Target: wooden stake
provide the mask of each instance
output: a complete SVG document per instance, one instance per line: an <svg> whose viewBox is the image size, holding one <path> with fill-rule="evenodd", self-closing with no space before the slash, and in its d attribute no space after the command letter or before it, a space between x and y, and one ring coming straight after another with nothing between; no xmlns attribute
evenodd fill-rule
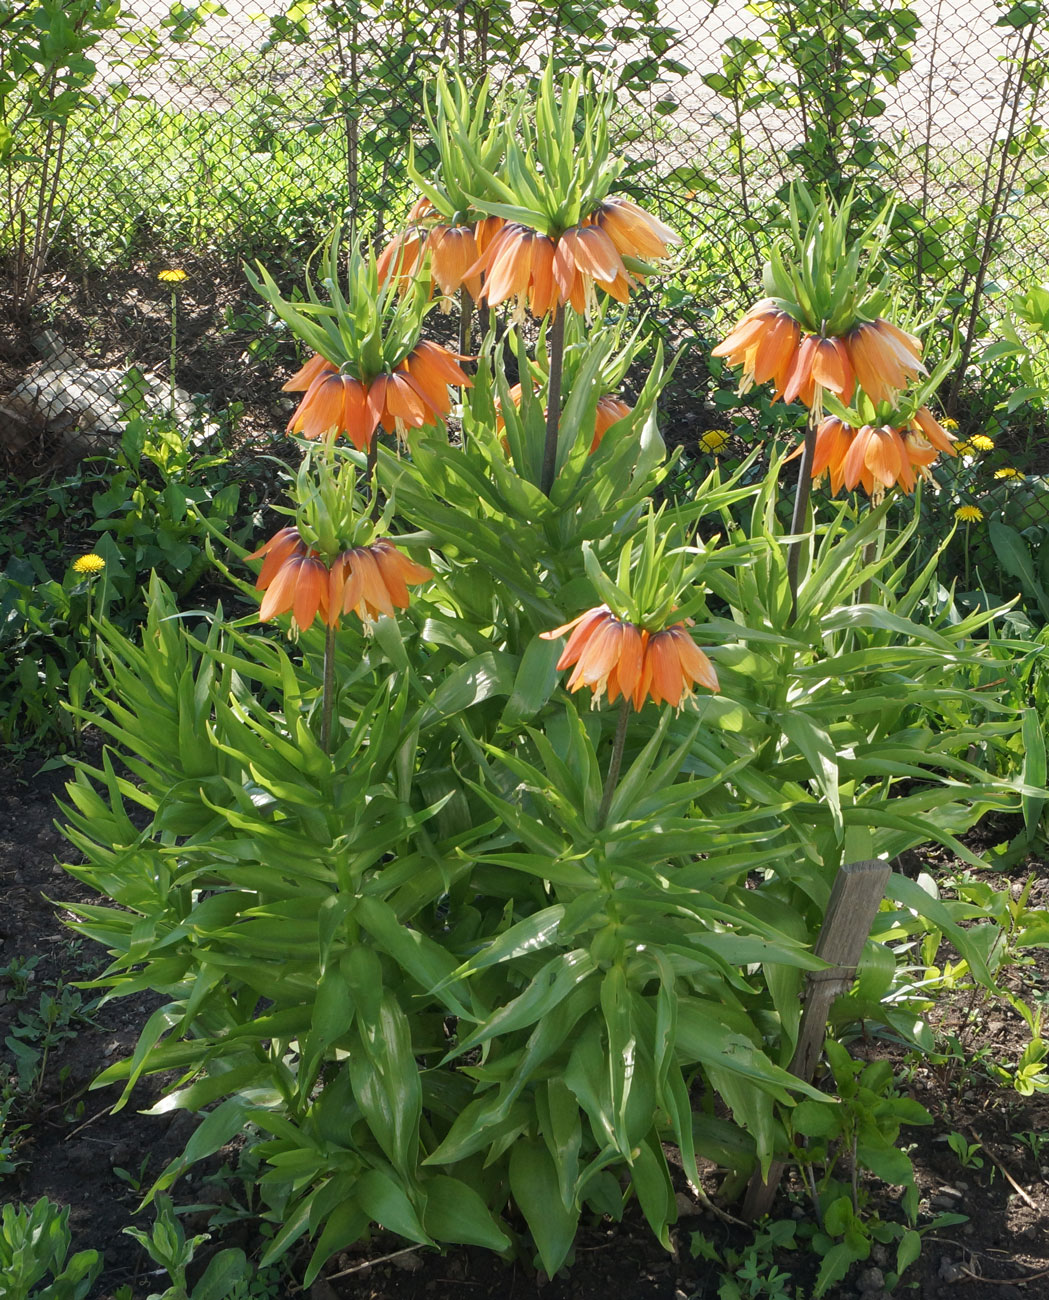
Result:
<svg viewBox="0 0 1049 1300"><path fill-rule="evenodd" d="M891 873L888 863L872 860L842 865L836 877L814 953L830 964L828 969L810 972L807 978L798 1041L788 1071L806 1083L811 1081L825 1038L830 1009L835 999L851 986L864 947ZM758 1168L752 1175L743 1204L743 1218L753 1221L767 1215L785 1168L785 1162L773 1161L766 1181Z"/></svg>

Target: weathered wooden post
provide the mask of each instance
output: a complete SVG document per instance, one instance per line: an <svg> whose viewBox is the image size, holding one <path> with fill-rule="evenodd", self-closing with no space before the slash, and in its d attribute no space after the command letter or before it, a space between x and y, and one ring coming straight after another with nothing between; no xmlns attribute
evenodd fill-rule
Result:
<svg viewBox="0 0 1049 1300"><path fill-rule="evenodd" d="M836 876L823 925L815 949L816 955L829 963L829 969L808 973L798 1040L788 1071L806 1082L810 1082L825 1038L830 1009L835 999L850 987L891 872L887 863L873 859L843 865ZM784 1162L774 1161L770 1167L768 1179L763 1181L759 1168L752 1175L743 1204L743 1216L755 1221L768 1213L785 1168Z"/></svg>

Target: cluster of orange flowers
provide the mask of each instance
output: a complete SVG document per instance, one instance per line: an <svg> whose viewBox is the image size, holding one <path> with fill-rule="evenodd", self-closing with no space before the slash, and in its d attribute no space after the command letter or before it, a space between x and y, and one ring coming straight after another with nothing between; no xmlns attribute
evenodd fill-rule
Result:
<svg viewBox="0 0 1049 1300"><path fill-rule="evenodd" d="M874 404L894 402L910 382L926 371L920 359L921 341L883 318L859 322L840 337L825 337L803 332L796 319L767 298L748 311L725 340L713 348L713 356L724 357L731 366L742 366L740 392L770 380L774 386L773 400L801 401L818 416L822 409L824 391L834 393L844 405L852 401L858 385ZM910 419L898 427L865 425L857 429L832 416L818 424L812 478L828 473L832 493L861 486L875 500L893 485L912 493L919 477L926 477L939 452L954 456L953 438L923 406Z"/></svg>
<svg viewBox="0 0 1049 1300"><path fill-rule="evenodd" d="M712 350L712 355L725 358L730 366L742 366L740 392L770 380L775 384L773 400L800 401L810 408L820 408L822 390L833 392L846 404L851 400L857 383L874 402L892 401L917 376L925 372L920 357L921 341L884 319L858 323L842 337L825 337L803 332L796 319L766 298L749 310L726 338Z"/></svg>
<svg viewBox="0 0 1049 1300"><path fill-rule="evenodd" d="M576 665L567 685L573 693L585 686L591 688L595 705L605 693L611 704L621 695L638 711L646 698L678 708L697 682L716 694L720 688L713 666L688 633L684 623L679 622L654 633L615 616L606 604L589 610L563 626L539 635L545 640L572 633L556 665L557 671Z"/></svg>
<svg viewBox="0 0 1049 1300"><path fill-rule="evenodd" d="M428 199L420 199L410 212L408 228L388 243L377 261L380 284L394 279L403 286L415 278L429 255L432 278L447 297L464 285L473 299L496 305L512 298L521 312L526 305L537 319L568 302L579 313L587 309L595 284L624 304L639 281L622 262L625 256L646 261L667 256L669 244L680 242L675 232L629 199L608 196L585 220L554 238L522 224L491 216L472 226L426 225L436 214Z"/></svg>
<svg viewBox="0 0 1049 1300"><path fill-rule="evenodd" d="M403 434L407 428L417 428L443 420L450 413L449 385L471 387L471 380L460 367L455 356L439 345L422 339L391 373L380 374L366 382L342 372L328 360L317 353L284 384L282 391L305 392L286 429L311 439L345 434L359 451L368 451L376 428L381 425L385 432Z"/></svg>
<svg viewBox="0 0 1049 1300"><path fill-rule="evenodd" d="M851 490L860 484L873 499L879 499L887 489L897 483L906 493L914 490L918 478L928 476L929 469L939 452L955 455L951 437L926 407L921 407L908 423L901 428L866 425L857 430L835 417L827 417L818 425L811 477L818 479L825 473L829 474L831 491L834 495L844 487Z"/></svg>
<svg viewBox="0 0 1049 1300"><path fill-rule="evenodd" d="M476 301L481 287L480 274L472 269L505 223L502 217L492 216L471 225L451 226L438 220L437 210L425 195L415 203L409 213L405 230L392 238L379 255L377 269L380 286L393 280L402 290L414 282L429 256L431 277L445 296L449 298L463 285Z"/></svg>
<svg viewBox="0 0 1049 1300"><path fill-rule="evenodd" d="M300 630L308 628L318 616L330 627L337 627L342 614L355 611L367 630L380 615L392 616L397 608L406 608L409 603L408 584L415 584L433 577L432 571L408 558L387 539L380 539L369 546L344 551L329 565L302 538L296 526L283 528L247 559L265 557L255 588L265 593L259 612L260 622L290 612Z"/></svg>

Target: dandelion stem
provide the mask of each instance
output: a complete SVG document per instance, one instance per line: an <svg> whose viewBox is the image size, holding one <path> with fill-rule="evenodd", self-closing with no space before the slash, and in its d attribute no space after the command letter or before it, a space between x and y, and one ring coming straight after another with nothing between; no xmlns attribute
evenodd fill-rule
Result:
<svg viewBox="0 0 1049 1300"><path fill-rule="evenodd" d="M170 416L174 423L175 417L176 373L177 341L177 288L173 288L171 302L171 330L169 368L169 394Z"/></svg>
<svg viewBox="0 0 1049 1300"><path fill-rule="evenodd" d="M793 537L788 549L787 560L787 572L791 595L791 624L797 618L797 595L802 539L799 535L804 527L810 498L812 465L814 460L816 437L815 421L811 414L806 429L790 531Z"/></svg>
<svg viewBox="0 0 1049 1300"><path fill-rule="evenodd" d="M543 494L549 497L555 476L560 419L561 393L564 347L564 308L559 304L553 310L548 338L549 360L549 376L547 400L546 433L540 487Z"/></svg>
<svg viewBox="0 0 1049 1300"><path fill-rule="evenodd" d="M965 527L964 554L964 587L967 592L971 589L970 558L970 523L966 520Z"/></svg>
<svg viewBox="0 0 1049 1300"><path fill-rule="evenodd" d="M622 696L609 766L602 799L597 818L597 830L604 827L619 777L625 744L629 713L629 698Z"/></svg>
<svg viewBox="0 0 1049 1300"><path fill-rule="evenodd" d="M334 705L335 683L334 665L335 657L335 626L326 626L323 675L322 726L321 744L324 752L330 754L331 750L331 734Z"/></svg>

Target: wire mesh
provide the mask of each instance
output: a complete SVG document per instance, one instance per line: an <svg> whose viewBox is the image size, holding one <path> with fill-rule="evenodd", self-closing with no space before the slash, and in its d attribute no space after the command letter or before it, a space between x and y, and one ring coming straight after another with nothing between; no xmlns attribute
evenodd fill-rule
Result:
<svg viewBox="0 0 1049 1300"><path fill-rule="evenodd" d="M629 0L612 8L589 1L370 4L361 0L210 0L197 4L151 0L0 0L0 148L7 218L0 226L4 281L15 310L32 302L39 320L79 280L95 289L130 265L153 271L195 258L207 278L239 284L241 259L262 257L294 278L309 250L337 218L355 217L379 237L402 217L412 198L403 170L411 144L425 163L421 99L424 82L445 58L529 94L529 79L550 51L567 67L589 66L618 85L614 134L630 163L625 180L693 236L703 265L681 270L688 313L753 295L768 216L784 183L799 174L843 188L854 182L901 199L899 259L913 286L946 294L964 338L976 339L986 284L1038 279L1045 273L1044 198L1046 184L1043 46L1049 25L1035 0L989 4L971 0L917 0L858 9L838 0L748 4L741 0ZM48 408L39 374L56 370L67 341L42 342L40 359L26 363L11 327L6 351L0 347L0 410L12 445L32 442L54 417L77 431L102 427L62 389ZM94 330L77 339L77 363L123 387L128 363L164 378L168 297L140 291L124 312L141 318L123 344L150 354L102 358ZM218 291L198 310L197 333L242 322L250 310ZM203 295L199 284L186 287L180 306L186 315ZM44 59L25 57L34 40Z"/></svg>

